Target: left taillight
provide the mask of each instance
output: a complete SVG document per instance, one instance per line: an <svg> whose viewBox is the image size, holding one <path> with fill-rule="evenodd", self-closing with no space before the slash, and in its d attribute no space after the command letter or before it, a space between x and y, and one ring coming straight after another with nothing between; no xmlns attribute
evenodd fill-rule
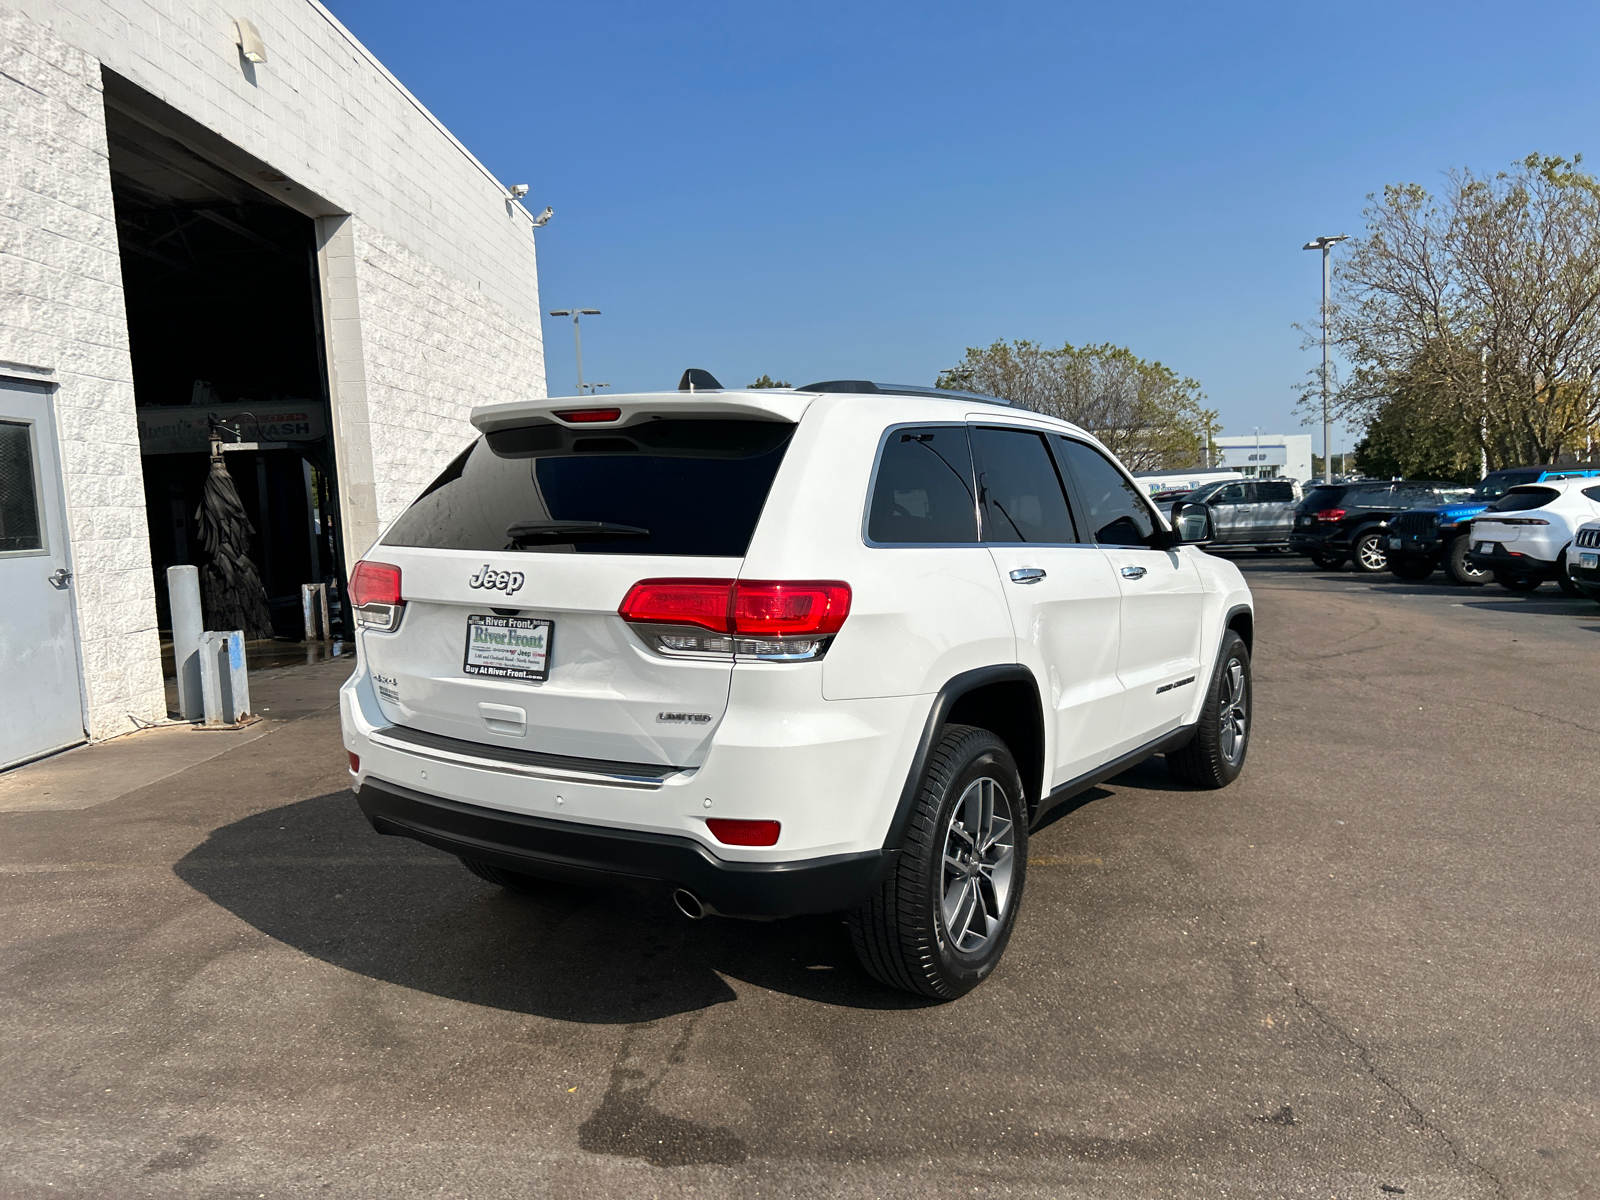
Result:
<svg viewBox="0 0 1600 1200"><path fill-rule="evenodd" d="M391 564L366 560L360 560L349 578L350 597L357 625L391 632L398 627L405 605L402 593L401 568Z"/></svg>

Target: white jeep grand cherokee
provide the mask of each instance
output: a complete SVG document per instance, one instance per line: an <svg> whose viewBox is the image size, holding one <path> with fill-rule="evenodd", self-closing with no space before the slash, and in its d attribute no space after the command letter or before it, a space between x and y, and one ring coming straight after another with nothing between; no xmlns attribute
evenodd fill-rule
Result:
<svg viewBox="0 0 1600 1200"><path fill-rule="evenodd" d="M482 433L389 528L349 580L359 633L359 668L342 689L342 729L361 808L378 832L412 837L459 856L476 875L510 888L544 879L621 883L672 894L684 912L762 918L845 911L863 967L884 983L942 999L961 995L989 975L1005 949L1025 889L1028 831L1052 805L1156 753L1185 784L1221 788L1241 771L1251 722L1252 597L1235 566L1198 550L1210 535L1205 506L1183 509L1175 533L1119 464L1082 429L973 394L842 381L789 390L733 391L694 371L705 387L672 393L537 400L479 407L471 419Z"/></svg>

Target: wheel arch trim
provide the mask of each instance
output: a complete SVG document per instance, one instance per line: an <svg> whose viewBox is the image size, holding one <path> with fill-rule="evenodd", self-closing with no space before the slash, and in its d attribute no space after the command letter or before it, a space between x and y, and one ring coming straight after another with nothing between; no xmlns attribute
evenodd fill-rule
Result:
<svg viewBox="0 0 1600 1200"><path fill-rule="evenodd" d="M990 665L961 672L946 682L936 694L931 705L883 844L885 852L897 854L902 844L916 796L939 736L957 702L963 697L981 688L1003 683L1023 683L1033 695L1032 709L1037 723L1036 739L1041 761L1037 765L1036 778L1029 780L1030 772L1020 763L1026 800L1031 811L1038 806L1043 782L1043 758L1045 750L1045 724L1037 679L1028 667L1020 663Z"/></svg>

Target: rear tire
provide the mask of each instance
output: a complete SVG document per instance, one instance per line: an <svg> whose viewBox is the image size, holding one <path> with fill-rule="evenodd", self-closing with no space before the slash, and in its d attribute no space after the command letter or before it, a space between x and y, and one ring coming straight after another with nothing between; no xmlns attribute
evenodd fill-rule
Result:
<svg viewBox="0 0 1600 1200"><path fill-rule="evenodd" d="M1359 574L1378 574L1389 568L1388 554L1383 542L1386 535L1381 529L1370 528L1360 531L1351 541L1351 562L1353 571Z"/></svg>
<svg viewBox="0 0 1600 1200"><path fill-rule="evenodd" d="M1470 545L1470 538L1465 533L1452 540L1442 564L1446 575L1453 583L1463 586L1484 586L1492 577L1492 573L1486 569L1475 567L1468 563L1466 556Z"/></svg>
<svg viewBox="0 0 1600 1200"><path fill-rule="evenodd" d="M1231 630L1225 635L1217 665L1213 672L1195 734L1183 747L1165 754L1168 771L1180 781L1191 786L1210 789L1224 788L1240 775L1247 753L1253 700L1249 652L1239 634Z"/></svg>
<svg viewBox="0 0 1600 1200"><path fill-rule="evenodd" d="M1528 593L1537 589L1543 581L1527 576L1514 574L1501 568L1495 568L1492 573L1496 583L1510 591L1521 593Z"/></svg>
<svg viewBox="0 0 1600 1200"><path fill-rule="evenodd" d="M543 879L506 869L478 860L460 857L461 862L469 872L483 880L520 894L538 894L547 891L550 885Z"/></svg>
<svg viewBox="0 0 1600 1200"><path fill-rule="evenodd" d="M901 849L875 893L847 916L853 943L863 969L885 985L948 1001L967 993L990 974L1002 956L1015 923L1026 877L1028 812L1021 776L1005 743L988 730L962 725L945 726L917 792Z"/></svg>
<svg viewBox="0 0 1600 1200"><path fill-rule="evenodd" d="M1428 578L1433 572L1433 565L1428 559L1415 556L1406 556L1392 555L1389 569L1397 578L1408 581L1418 581Z"/></svg>

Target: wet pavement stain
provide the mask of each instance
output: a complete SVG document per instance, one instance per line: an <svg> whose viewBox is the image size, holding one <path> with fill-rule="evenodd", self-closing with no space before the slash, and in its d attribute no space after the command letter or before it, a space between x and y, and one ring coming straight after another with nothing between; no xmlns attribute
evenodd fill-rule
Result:
<svg viewBox="0 0 1600 1200"><path fill-rule="evenodd" d="M638 1071L616 1069L600 1106L579 1128L579 1147L592 1153L641 1158L658 1167L740 1163L748 1157L744 1142L727 1129L702 1125L657 1111L648 1101L651 1085L640 1086L633 1082L642 1077Z"/></svg>
<svg viewBox="0 0 1600 1200"><path fill-rule="evenodd" d="M198 1165L210 1152L220 1144L218 1139L209 1134L202 1133L180 1139L177 1146L163 1151L152 1158L144 1166L145 1173L179 1170L186 1170Z"/></svg>

